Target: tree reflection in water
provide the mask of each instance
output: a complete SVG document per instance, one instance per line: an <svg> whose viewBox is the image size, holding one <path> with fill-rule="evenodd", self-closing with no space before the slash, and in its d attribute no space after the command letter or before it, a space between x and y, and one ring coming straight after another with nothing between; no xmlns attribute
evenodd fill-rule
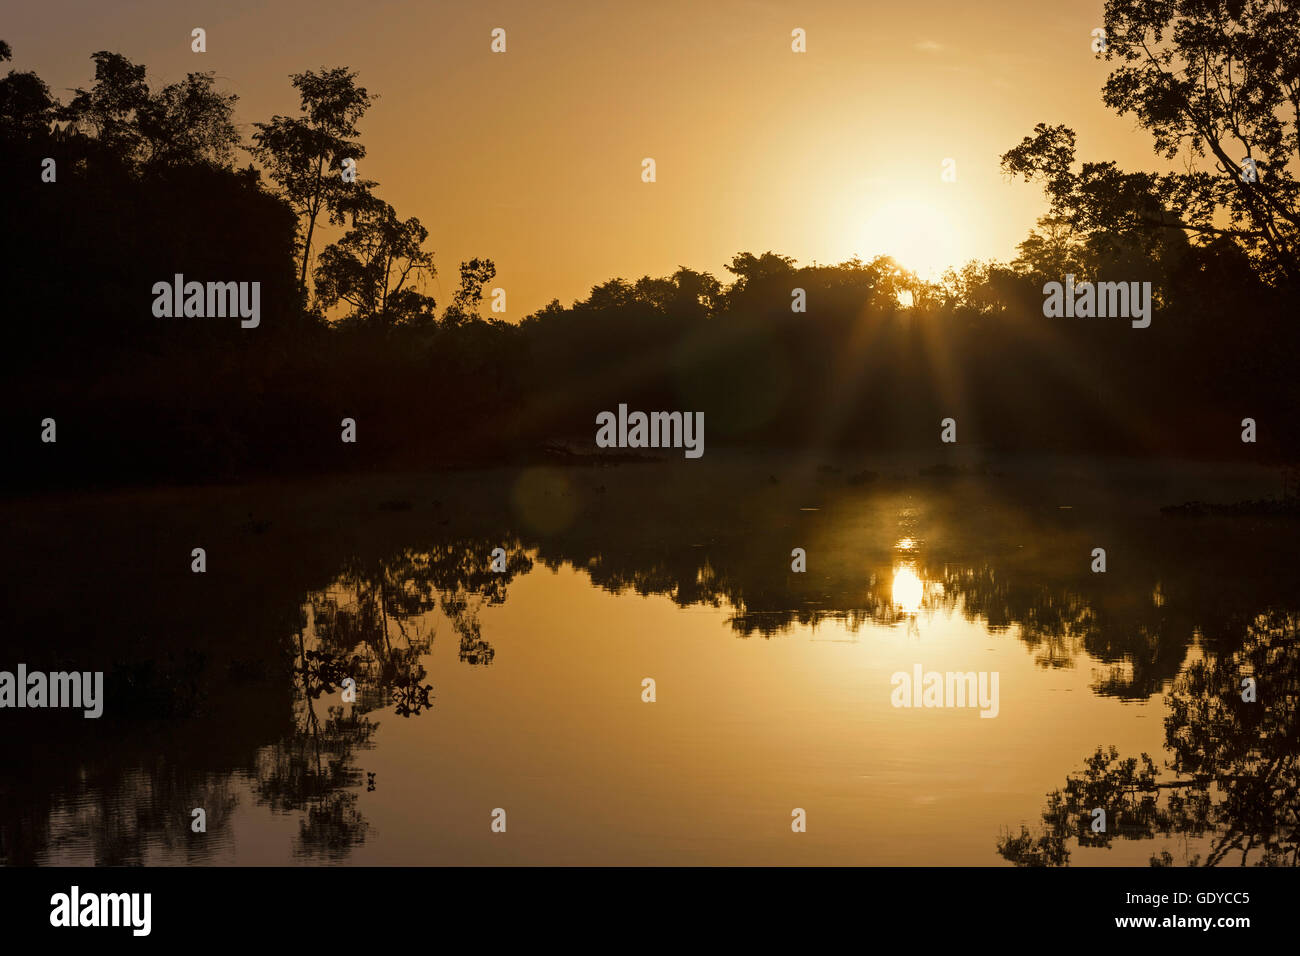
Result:
<svg viewBox="0 0 1300 956"><path fill-rule="evenodd" d="M507 550L507 573L491 572L489 558L493 542L459 540L424 551L408 549L369 565L351 565L325 590L309 595L304 610L305 623L293 640L294 713L292 733L259 752L256 762L256 788L260 799L276 811L302 813L293 855L341 860L366 838L367 822L356 806L363 772L355 763L357 752L370 749L379 724L368 715L389 705L402 718L416 717L433 707L433 688L422 660L430 654L435 634L427 619L439 609L459 637L459 660L475 667L490 664L496 651L483 639L478 614L483 606L504 603L511 578L532 568L530 559L518 544ZM356 698L318 711L318 699L350 686Z"/></svg>
<svg viewBox="0 0 1300 956"><path fill-rule="evenodd" d="M1020 866L1063 866L1069 862L1071 840L1080 847L1111 847L1116 840L1147 840L1162 837L1206 838L1203 850L1187 848L1180 862L1167 849L1152 855L1150 864L1295 866L1300 860L1300 723L1296 717L1300 693L1300 619L1293 613L1277 611L1261 615L1249 625L1244 643L1235 651L1190 663L1166 697L1165 746L1169 754L1160 767L1148 754L1122 758L1115 747L1099 748L1080 772L1068 776L1064 787L1048 795L1041 831L1003 835L997 850L1006 859ZM1092 832L1093 810L1106 810L1106 831ZM1257 683L1257 701L1243 690L1247 677Z"/></svg>

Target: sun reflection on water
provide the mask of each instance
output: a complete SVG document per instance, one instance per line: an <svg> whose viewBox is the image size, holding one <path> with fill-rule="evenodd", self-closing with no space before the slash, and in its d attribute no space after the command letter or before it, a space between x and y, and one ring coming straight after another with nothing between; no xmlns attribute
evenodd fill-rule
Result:
<svg viewBox="0 0 1300 956"><path fill-rule="evenodd" d="M917 614L921 607L924 595L924 584L911 564L903 564L895 567L892 588L892 600L895 606L909 614Z"/></svg>

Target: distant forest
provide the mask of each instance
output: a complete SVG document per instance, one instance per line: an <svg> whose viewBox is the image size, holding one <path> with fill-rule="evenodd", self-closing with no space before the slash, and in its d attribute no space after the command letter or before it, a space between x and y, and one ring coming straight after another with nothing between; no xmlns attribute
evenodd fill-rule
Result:
<svg viewBox="0 0 1300 956"><path fill-rule="evenodd" d="M446 304L427 294L436 269L424 226L380 199L378 184L349 175L349 161L366 156L359 127L372 96L345 67L293 75L301 112L259 122L246 142L234 126L235 99L204 72L163 87L150 86L145 68L116 53L94 53L94 82L62 101L31 71L0 77L0 167L6 183L0 248L5 326L2 421L11 455L5 482L30 487L236 479L263 474L514 461L556 446L593 445L596 413L618 407L703 411L709 451L731 448L879 452L947 449L938 442L941 418L957 419L959 443L996 451L1112 453L1294 461L1300 448L1296 248L1295 120L1267 125L1277 103L1241 94L1260 114L1259 181L1235 183L1236 173L1125 174L1110 163L1076 163L1073 132L1043 124L1001 159L1006 174L1043 182L1051 207L1008 262L972 262L935 282L922 281L887 257L808 267L775 252L736 254L720 276L683 267L669 276L606 280L569 307L556 301L515 323L493 318L488 306L495 267L488 257L460 263L458 289ZM1155 312L1149 328L1135 329L1123 318L1044 318L1043 286L1071 274L1082 281L1151 281ZM186 280L260 282L261 324L242 329L237 318L156 318L152 287L180 273ZM1120 113L1134 113L1164 154L1209 129L1199 113L1186 134L1157 72L1133 62L1118 68L1103 95ZM1257 420L1258 444L1242 444L1242 418ZM343 418L357 421L357 443L340 442ZM44 419L57 422L57 443L40 441ZM806 294L806 312L791 311L796 287Z"/></svg>

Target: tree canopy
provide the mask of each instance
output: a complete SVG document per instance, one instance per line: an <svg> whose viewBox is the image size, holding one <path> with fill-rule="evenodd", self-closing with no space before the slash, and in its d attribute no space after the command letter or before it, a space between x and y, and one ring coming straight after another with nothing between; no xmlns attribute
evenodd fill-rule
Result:
<svg viewBox="0 0 1300 956"><path fill-rule="evenodd" d="M1006 172L1044 183L1054 217L1083 233L1107 232L1118 237L1176 229L1197 240L1227 239L1246 249L1265 278L1292 286L1300 282L1300 188L1295 171L1300 149L1300 6L1276 0L1189 0L1107 0L1105 11L1106 46L1100 55L1115 65L1103 89L1103 103L1151 134L1155 151L1167 160L1183 155L1189 169L1173 173L1126 172L1113 162L1085 162L1076 169L1076 133L1064 125L1037 124L1032 134L1002 157Z"/></svg>

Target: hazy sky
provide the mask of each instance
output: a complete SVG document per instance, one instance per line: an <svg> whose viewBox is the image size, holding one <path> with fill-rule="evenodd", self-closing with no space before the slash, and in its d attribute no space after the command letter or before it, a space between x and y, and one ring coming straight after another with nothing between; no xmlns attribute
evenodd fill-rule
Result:
<svg viewBox="0 0 1300 956"><path fill-rule="evenodd" d="M196 70L215 71L223 89L239 94L238 119L247 140L253 122L297 110L289 73L346 64L379 99L361 125L368 155L358 169L403 216L417 215L428 229L440 275L431 292L446 305L462 258L492 257L514 320L557 296L566 305L609 277L669 274L680 264L730 278L722 266L738 251L778 251L807 264L887 253L927 275L972 257L1009 257L1045 206L1038 187L1003 181L997 158L1040 122L1066 122L1078 131L1080 156L1152 168L1149 136L1102 107L1099 94L1108 66L1092 55L1090 31L1101 24L1101 0L1043 3L1039 0L868 2L862 0L607 2L406 2L370 0L123 0L47 0L9 6L0 33L14 47L14 68L36 70L66 102L68 89L92 80L91 52L107 48L146 65L155 87ZM490 30L506 28L508 52L490 53ZM190 30L206 28L208 53L190 52ZM641 182L642 158L656 159L657 183ZM791 53L791 30L807 32L807 53ZM944 158L956 160L956 183L939 179Z"/></svg>

